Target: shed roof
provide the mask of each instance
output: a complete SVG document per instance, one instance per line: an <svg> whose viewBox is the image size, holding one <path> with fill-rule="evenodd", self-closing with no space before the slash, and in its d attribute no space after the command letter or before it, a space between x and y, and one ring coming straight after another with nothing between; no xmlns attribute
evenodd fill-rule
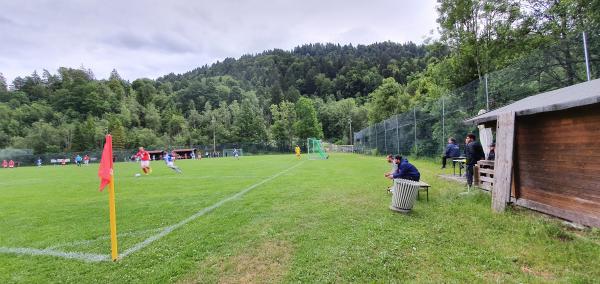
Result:
<svg viewBox="0 0 600 284"><path fill-rule="evenodd" d="M528 115L545 112L555 111L587 105L600 103L600 78L582 83L528 97L513 103L497 109L471 118L466 120L466 122L477 124L496 120L499 114L514 111L516 116L524 115Z"/></svg>

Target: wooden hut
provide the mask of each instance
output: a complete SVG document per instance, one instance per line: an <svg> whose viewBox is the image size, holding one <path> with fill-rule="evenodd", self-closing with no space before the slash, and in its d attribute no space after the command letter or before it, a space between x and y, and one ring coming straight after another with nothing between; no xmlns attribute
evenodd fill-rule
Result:
<svg viewBox="0 0 600 284"><path fill-rule="evenodd" d="M151 158L151 160L162 160L163 151L161 150L149 150L146 152L148 152Z"/></svg>
<svg viewBox="0 0 600 284"><path fill-rule="evenodd" d="M470 118L467 122L496 128L496 154L494 184L492 195L492 206L495 211L503 211L508 202L589 226L600 227L600 79L583 83L529 97L493 111Z"/></svg>
<svg viewBox="0 0 600 284"><path fill-rule="evenodd" d="M178 159L190 159L192 153L196 154L197 149L195 148L188 148L186 149L175 149L171 152L174 152L177 156Z"/></svg>

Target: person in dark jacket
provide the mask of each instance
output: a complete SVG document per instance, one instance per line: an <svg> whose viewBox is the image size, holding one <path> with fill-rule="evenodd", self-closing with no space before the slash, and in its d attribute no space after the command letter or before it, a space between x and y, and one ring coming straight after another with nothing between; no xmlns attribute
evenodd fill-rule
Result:
<svg viewBox="0 0 600 284"><path fill-rule="evenodd" d="M413 165L409 163L407 159L402 159L402 156L398 155L395 158L394 163L398 164L398 168L394 174L388 177L391 179L405 179L409 180L418 181L420 180L420 174L417 168Z"/></svg>
<svg viewBox="0 0 600 284"><path fill-rule="evenodd" d="M481 143L476 140L476 136L470 132L467 136L466 142L468 142L465 148L466 160L466 171L467 185L471 188L473 181L473 173L474 175L473 169L479 160L485 159L485 154L482 147Z"/></svg>
<svg viewBox="0 0 600 284"><path fill-rule="evenodd" d="M490 150L488 154L487 160L493 160L491 161L495 160L495 143L493 143L489 146L490 148Z"/></svg>
<svg viewBox="0 0 600 284"><path fill-rule="evenodd" d="M448 139L448 143L444 154L442 157L442 169L446 168L447 159L450 158L456 158L460 156L460 149L456 142L456 141L457 140L452 137Z"/></svg>

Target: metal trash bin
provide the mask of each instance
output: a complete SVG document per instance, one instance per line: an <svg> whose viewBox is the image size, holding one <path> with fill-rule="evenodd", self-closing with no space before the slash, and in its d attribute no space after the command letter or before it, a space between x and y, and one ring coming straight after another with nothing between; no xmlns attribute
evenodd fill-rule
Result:
<svg viewBox="0 0 600 284"><path fill-rule="evenodd" d="M417 198L419 187L420 189L419 183L414 181L403 179L394 179L394 185L392 191L392 202L390 206L390 209L397 212L406 213L410 212Z"/></svg>

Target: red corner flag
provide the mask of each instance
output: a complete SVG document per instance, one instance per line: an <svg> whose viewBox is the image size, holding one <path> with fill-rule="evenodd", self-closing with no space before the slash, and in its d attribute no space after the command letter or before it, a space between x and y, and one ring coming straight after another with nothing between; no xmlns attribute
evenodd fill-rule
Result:
<svg viewBox="0 0 600 284"><path fill-rule="evenodd" d="M98 175L101 180L99 190L101 191L110 183L113 170L113 164L112 141L112 136L109 134L107 134L105 143L98 172Z"/></svg>

